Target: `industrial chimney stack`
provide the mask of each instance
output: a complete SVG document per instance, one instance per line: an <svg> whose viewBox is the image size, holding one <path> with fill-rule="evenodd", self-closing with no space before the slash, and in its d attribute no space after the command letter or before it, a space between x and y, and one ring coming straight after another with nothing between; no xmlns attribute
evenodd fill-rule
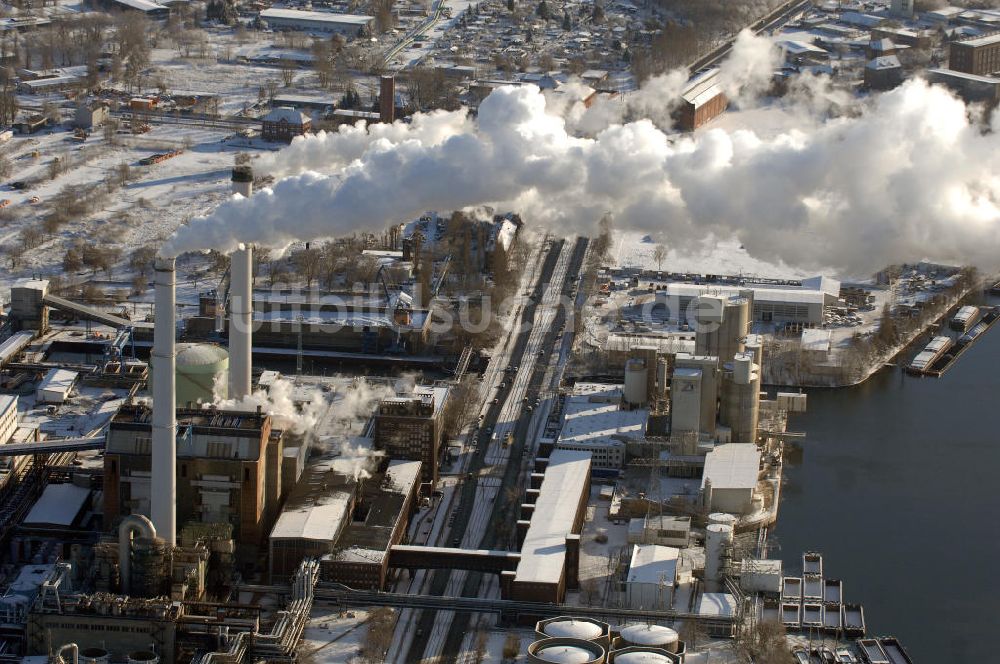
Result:
<svg viewBox="0 0 1000 664"><path fill-rule="evenodd" d="M395 88L393 76L382 76L380 80L380 93L379 97L380 105L380 121L383 123L391 123L394 121L395 101Z"/></svg>
<svg viewBox="0 0 1000 664"><path fill-rule="evenodd" d="M251 166L247 165L238 165L233 168L231 176L232 188L232 193L241 195L246 198L251 197L253 190L253 170Z"/></svg>
<svg viewBox="0 0 1000 664"><path fill-rule="evenodd" d="M153 374L152 456L151 461L151 520L159 536L172 546L176 543L176 413L175 368L176 360L175 337L176 330L175 311L175 259L158 257L154 264L155 279L154 332L154 343L151 355Z"/></svg>
<svg viewBox="0 0 1000 664"><path fill-rule="evenodd" d="M231 283L229 345L230 380L229 395L231 399L241 399L251 394L251 373L252 369L251 356L252 334L252 250L249 245L234 252L231 256Z"/></svg>

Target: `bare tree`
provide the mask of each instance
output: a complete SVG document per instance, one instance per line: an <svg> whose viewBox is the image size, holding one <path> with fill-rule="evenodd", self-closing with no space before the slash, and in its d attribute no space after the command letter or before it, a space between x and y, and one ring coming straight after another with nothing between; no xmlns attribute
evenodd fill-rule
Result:
<svg viewBox="0 0 1000 664"><path fill-rule="evenodd" d="M657 270L662 272L662 264L666 257L668 252L665 246L659 243L654 250L653 257L657 264Z"/></svg>

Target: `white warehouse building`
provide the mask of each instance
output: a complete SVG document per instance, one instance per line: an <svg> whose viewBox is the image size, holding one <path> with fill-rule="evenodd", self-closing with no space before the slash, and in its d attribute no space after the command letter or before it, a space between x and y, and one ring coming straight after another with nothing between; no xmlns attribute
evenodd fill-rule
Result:
<svg viewBox="0 0 1000 664"><path fill-rule="evenodd" d="M293 30L339 34L351 38L360 36L366 33L374 18L372 16L288 9L270 8L260 12L259 19L267 23L270 28L277 30Z"/></svg>
<svg viewBox="0 0 1000 664"><path fill-rule="evenodd" d="M754 494L758 482L761 457L761 453L753 443L731 443L717 446L706 455L702 483L702 488L705 507L711 512L722 512L738 515L745 515L752 511Z"/></svg>
<svg viewBox="0 0 1000 664"><path fill-rule="evenodd" d="M824 313L827 306L836 306L839 300L840 281L826 277L815 277L801 281L801 286L774 286L750 284L744 287L709 284L668 283L666 289L656 292L656 302L665 306L668 320L683 323L691 323L690 316L694 314L693 300L704 295L713 295L725 297L737 297L749 290L752 294L752 308L751 317L754 322L771 323L795 323L821 325L824 321Z"/></svg>
<svg viewBox="0 0 1000 664"><path fill-rule="evenodd" d="M669 610L672 606L674 588L676 580L678 559L681 551L677 548L652 544L636 544L633 548L628 575L626 581L626 595L628 607L635 609L658 610Z"/></svg>

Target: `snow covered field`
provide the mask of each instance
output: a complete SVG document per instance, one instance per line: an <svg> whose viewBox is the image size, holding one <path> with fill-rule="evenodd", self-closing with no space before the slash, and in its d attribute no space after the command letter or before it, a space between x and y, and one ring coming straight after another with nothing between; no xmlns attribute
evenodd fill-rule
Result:
<svg viewBox="0 0 1000 664"><path fill-rule="evenodd" d="M657 238L637 232L619 232L615 231L611 251L613 267L702 274L733 275L785 279L796 279L812 276L806 272L781 263L774 264L751 257L737 240L707 240L699 250L690 251L686 249L680 250L671 246L669 237ZM660 244L668 251L662 263L656 260L655 253Z"/></svg>

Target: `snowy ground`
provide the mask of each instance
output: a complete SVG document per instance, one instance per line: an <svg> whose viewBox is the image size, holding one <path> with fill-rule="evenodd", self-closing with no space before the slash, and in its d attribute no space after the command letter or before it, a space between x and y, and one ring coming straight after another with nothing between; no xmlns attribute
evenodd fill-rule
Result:
<svg viewBox="0 0 1000 664"><path fill-rule="evenodd" d="M671 246L669 237L656 237L637 232L614 232L611 251L613 268L638 268L657 271L725 275L741 275L747 277L760 277L784 279L796 279L813 276L805 271L783 264L773 264L751 257L737 240L709 240L698 250L679 250ZM658 245L663 245L667 252L665 259L659 264L654 257Z"/></svg>
<svg viewBox="0 0 1000 664"><path fill-rule="evenodd" d="M314 608L299 647L298 654L301 661L310 664L350 664L360 659L358 655L367 629L365 625L368 615L365 610L356 610L340 612L331 612L326 609Z"/></svg>

